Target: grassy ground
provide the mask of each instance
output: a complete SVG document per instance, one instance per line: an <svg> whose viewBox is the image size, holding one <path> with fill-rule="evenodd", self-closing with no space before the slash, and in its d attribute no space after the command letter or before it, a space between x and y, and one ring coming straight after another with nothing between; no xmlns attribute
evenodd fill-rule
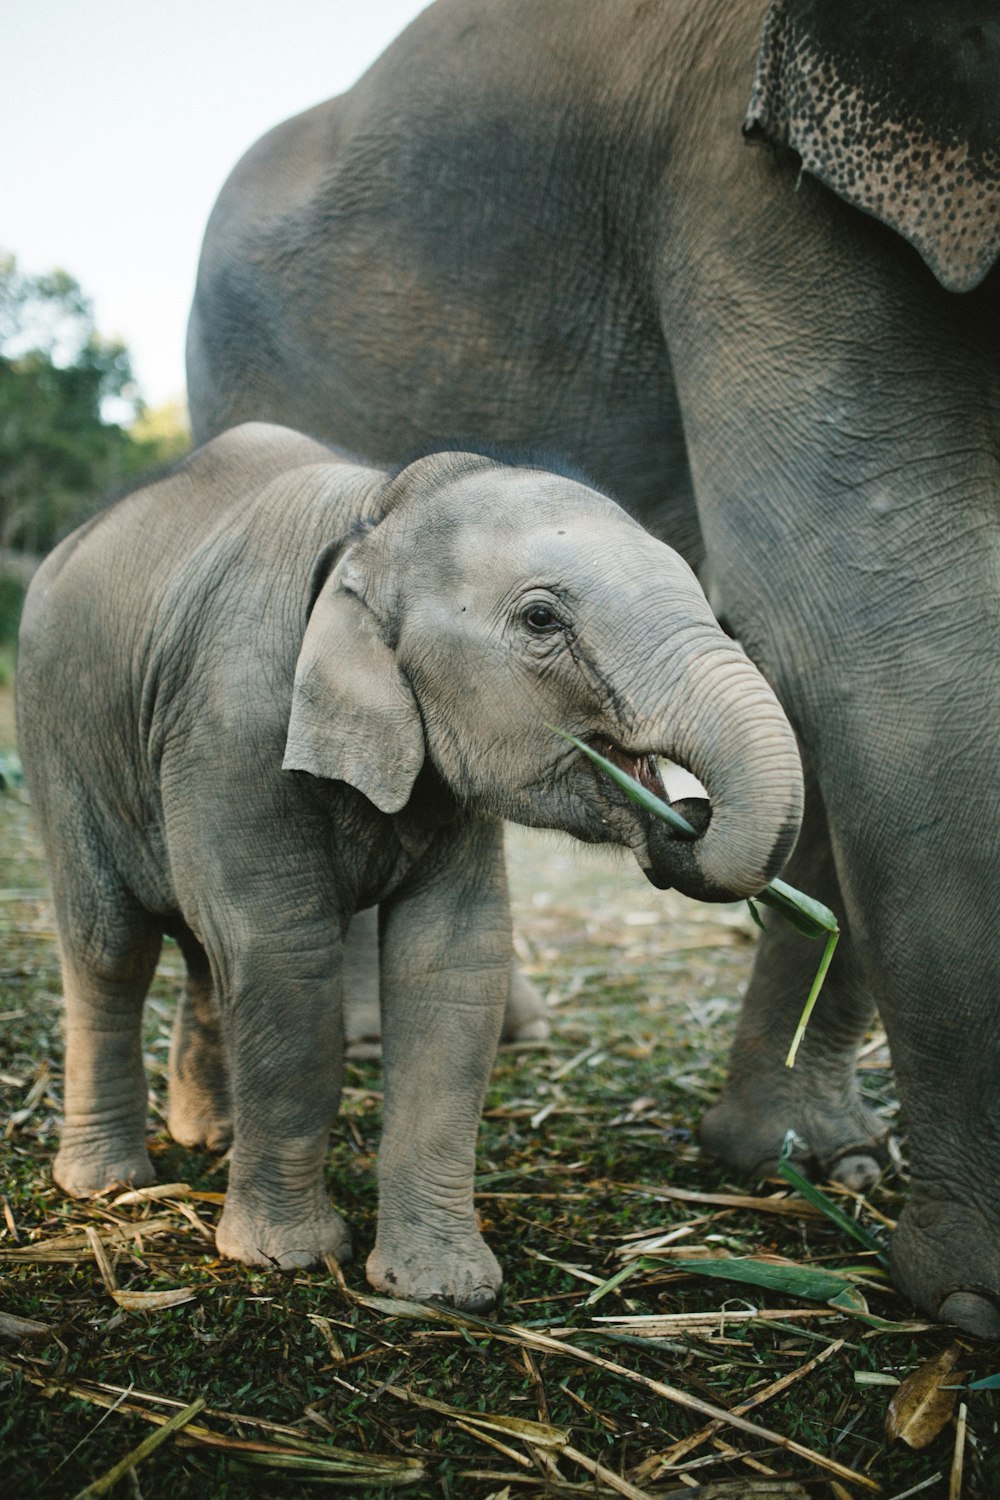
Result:
<svg viewBox="0 0 1000 1500"><path fill-rule="evenodd" d="M501 1500L544 1495L861 1496L877 1484L885 1496L1000 1495L996 1392L966 1389L1000 1367L998 1352L922 1323L882 1279L875 1260L783 1184L740 1184L698 1155L691 1131L717 1086L753 947L750 925L738 909L703 908L647 888L637 870L519 833L511 840L520 957L556 1006L552 1043L501 1053L481 1133L478 1204L485 1232L506 1270L504 1300L490 1324L369 1298L362 1263L373 1238L380 1102L378 1063L352 1064L328 1163L329 1186L354 1228L360 1258L342 1271L269 1275L216 1259L210 1234L226 1179L222 1162L178 1149L164 1133L165 1057L180 955L168 945L146 1013L152 1147L165 1197L71 1203L50 1182L62 1091L58 969L44 875L22 792L0 793L0 1072L3 1142L0 1266L0 1473L6 1495L75 1496L149 1439L162 1441L118 1481L114 1493L158 1498L318 1495L332 1482L373 1497L405 1483L410 1495ZM794 1262L815 1274L805 1288L778 1292L711 1278L698 1267L728 1255ZM846 1210L873 1228L897 1214L904 1184L897 1178ZM895 1111L884 1050L876 1038L867 1058L866 1090L883 1110ZM921 1450L886 1438L886 1408L909 1397ZM839 1309L814 1272L861 1265L866 1275ZM12 742L9 695L0 690L0 751ZM696 1405L748 1411L713 1427ZM182 1413L185 1425L164 1435L164 1421ZM629 1278L594 1296L622 1270Z"/></svg>

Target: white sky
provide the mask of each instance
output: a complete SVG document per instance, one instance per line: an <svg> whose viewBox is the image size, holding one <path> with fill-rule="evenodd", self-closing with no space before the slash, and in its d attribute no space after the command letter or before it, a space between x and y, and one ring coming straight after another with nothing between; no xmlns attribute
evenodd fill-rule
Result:
<svg viewBox="0 0 1000 1500"><path fill-rule="evenodd" d="M0 0L0 249L15 254L23 271L38 273L62 266L93 300L99 332L125 339L143 398L154 406L184 393L183 349L186 323L203 227L220 186L240 155L270 126L348 87L425 4L422 0L8 0Z"/></svg>

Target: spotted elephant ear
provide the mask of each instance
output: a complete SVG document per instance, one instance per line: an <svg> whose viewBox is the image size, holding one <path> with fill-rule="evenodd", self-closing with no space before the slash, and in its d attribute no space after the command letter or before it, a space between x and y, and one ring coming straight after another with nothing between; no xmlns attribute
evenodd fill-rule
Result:
<svg viewBox="0 0 1000 1500"><path fill-rule="evenodd" d="M313 607L298 657L283 767L351 784L384 813L398 812L406 803L424 759L423 728L416 701L374 614L355 593L344 587L339 570L326 582Z"/></svg>
<svg viewBox="0 0 1000 1500"><path fill-rule="evenodd" d="M995 0L834 0L773 0L767 13L744 134L790 147L801 157L802 167L851 204L872 214L913 244L946 290L967 291L979 284L1000 254L1000 13Z"/></svg>

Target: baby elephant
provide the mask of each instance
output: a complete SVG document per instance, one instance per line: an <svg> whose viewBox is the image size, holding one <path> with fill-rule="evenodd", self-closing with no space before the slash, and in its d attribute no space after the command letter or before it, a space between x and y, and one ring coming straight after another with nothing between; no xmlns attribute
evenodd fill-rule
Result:
<svg viewBox="0 0 1000 1500"><path fill-rule="evenodd" d="M342 941L353 913L378 902L380 910L385 1093L377 1239L366 1268L377 1289L484 1310L495 1301L501 1270L477 1230L472 1191L477 1125L507 995L510 937L499 820L507 819L630 847L652 882L712 899L757 892L781 867L797 835L802 791L795 740L764 679L719 628L689 567L605 497L561 476L460 453L436 453L389 477L282 428L254 425L230 431L84 525L51 554L33 580L23 616L18 681L19 732L28 784L45 843L57 913L66 1008L65 1126L53 1173L66 1192L81 1196L117 1183L150 1183L140 1018L164 933L175 937L187 962L187 1029L175 1053L169 1123L184 1141L233 1145L218 1251L249 1263L294 1267L350 1252L349 1232L324 1192L323 1159L342 1087ZM687 809L703 832L684 841L640 810L551 726L587 739L659 793L658 755L686 764L707 788L710 804Z"/></svg>

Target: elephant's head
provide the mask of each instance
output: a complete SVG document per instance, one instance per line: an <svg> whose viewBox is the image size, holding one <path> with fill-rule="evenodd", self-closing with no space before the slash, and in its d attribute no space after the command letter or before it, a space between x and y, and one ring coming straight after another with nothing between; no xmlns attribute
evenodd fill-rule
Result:
<svg viewBox="0 0 1000 1500"><path fill-rule="evenodd" d="M918 0L889 4L884 0L770 0L745 129L746 134L791 147L801 158L803 167L847 201L868 212L910 240L946 289L971 290L987 273L1000 253L1000 22L995 0L964 0L955 4Z"/></svg>
<svg viewBox="0 0 1000 1500"><path fill-rule="evenodd" d="M349 782L387 814L403 808L426 757L460 802L512 821L563 829L581 839L630 846L651 882L709 900L756 893L780 870L797 837L802 805L801 772L793 734L770 688L739 648L721 630L693 573L675 551L653 539L614 503L583 485L541 470L508 468L472 455L440 454L415 462L390 484L384 518L345 551L317 596L299 657L285 766ZM677 838L633 803L551 728L557 725L596 746L662 797L659 756L689 768L707 790L708 805L683 805L701 832L696 840Z"/></svg>

